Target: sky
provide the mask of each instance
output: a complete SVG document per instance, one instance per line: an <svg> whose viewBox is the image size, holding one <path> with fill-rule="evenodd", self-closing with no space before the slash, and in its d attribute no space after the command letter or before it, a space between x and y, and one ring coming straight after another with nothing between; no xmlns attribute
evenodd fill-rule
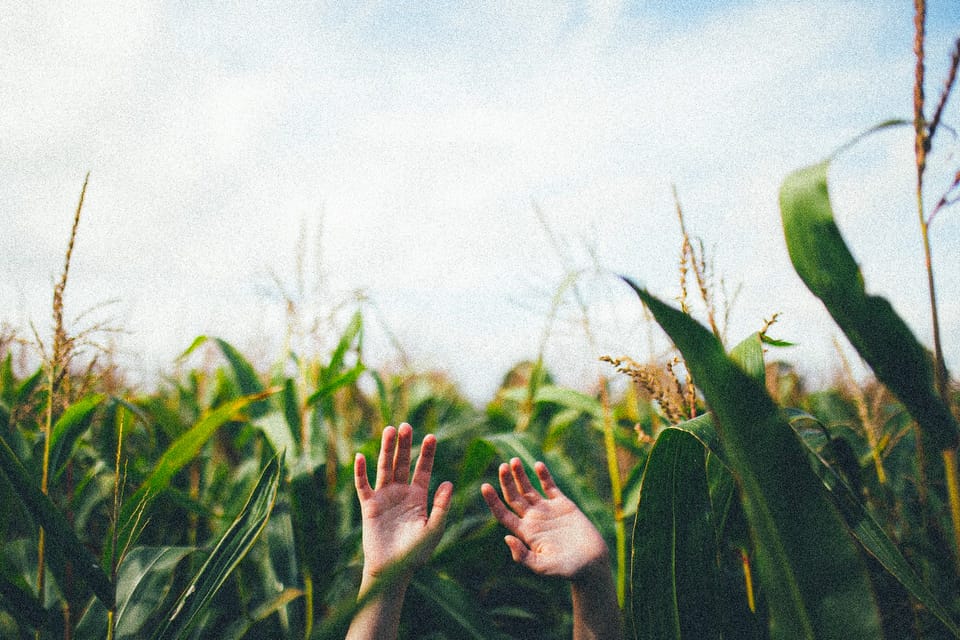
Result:
<svg viewBox="0 0 960 640"><path fill-rule="evenodd" d="M614 275L628 274L668 301L678 296L680 238L674 188L691 234L702 240L719 300L729 299L727 336L734 343L780 313L771 335L797 344L771 355L794 363L813 380L826 381L837 369L835 325L791 269L780 226L777 193L788 172L823 159L859 133L889 118L912 118L913 10L904 2L768 1L689 2L480 2L140 3L135 11L122 3L7 2L0 19L0 321L26 335L50 336L52 289L59 275L84 175L90 173L64 304L72 331L103 325L120 331L96 334L134 379L166 373L198 334L223 337L262 365L280 359L285 343L302 353L325 350L358 304L364 309L366 358L373 365L444 370L474 401L488 400L511 365L542 352L558 381L587 389L599 375L613 373L599 355L661 356L663 335L646 320L639 301ZM829 183L839 225L863 269L869 291L888 296L922 341L930 344L929 313L915 201L912 132L908 126L872 135L835 159ZM960 367L960 210L942 210L931 229L944 345L952 368ZM927 100L937 102L960 25L960 10L954 2L929 2ZM930 160L927 207L939 198L960 165L957 135L943 128ZM957 99L946 110L945 124L960 127ZM297 310L295 331L288 331L290 305Z"/></svg>

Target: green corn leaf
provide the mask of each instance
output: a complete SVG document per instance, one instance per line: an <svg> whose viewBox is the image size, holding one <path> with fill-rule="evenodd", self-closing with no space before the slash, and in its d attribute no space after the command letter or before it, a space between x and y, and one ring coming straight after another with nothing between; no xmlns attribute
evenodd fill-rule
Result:
<svg viewBox="0 0 960 640"><path fill-rule="evenodd" d="M6 357L0 367L0 403L7 407L11 407L14 403L15 397L16 380L13 372L12 363L12 353L8 352Z"/></svg>
<svg viewBox="0 0 960 640"><path fill-rule="evenodd" d="M803 445L812 468L827 489L841 516L852 534L867 552L871 555L907 590L910 595L923 605L953 634L960 637L960 628L947 609L917 574L895 543L890 538L859 498L856 491L842 479L842 475L820 454L820 446L829 444L829 437L824 430L819 437L809 429L801 431L803 422L817 422L816 418L802 411L787 409L785 412L795 433ZM695 437L729 470L731 466L722 450L719 436L714 426L712 414L704 414L693 419L672 427L686 431Z"/></svg>
<svg viewBox="0 0 960 640"><path fill-rule="evenodd" d="M292 474L288 490L291 524L295 551L299 565L313 581L315 599L322 600L331 585L342 550L336 544L327 544L320 542L338 540L338 528L341 522L339 501L327 490L326 465L319 465L311 471Z"/></svg>
<svg viewBox="0 0 960 640"><path fill-rule="evenodd" d="M588 415L599 420L602 420L602 410L600 400L578 391L551 385L542 385L536 391L534 398L534 403L553 403Z"/></svg>
<svg viewBox="0 0 960 640"><path fill-rule="evenodd" d="M280 399L282 403L283 415L287 424L293 442L299 442L302 423L302 417L300 411L300 406L296 386L293 379L287 377L284 381Z"/></svg>
<svg viewBox="0 0 960 640"><path fill-rule="evenodd" d="M15 493L35 519L38 524L44 528L47 542L52 552L72 561L74 575L87 585L108 608L114 604L114 585L90 552L80 541L69 523L48 496L44 495L3 438L0 435L0 470L7 478Z"/></svg>
<svg viewBox="0 0 960 640"><path fill-rule="evenodd" d="M420 571L412 582L412 586L418 597L418 601L426 604L443 622L442 627L451 635L458 638L482 640L505 638L502 634L497 633L494 625L478 607L475 598L450 578L431 571Z"/></svg>
<svg viewBox="0 0 960 640"><path fill-rule="evenodd" d="M159 459L150 475L141 485L131 497L124 501L119 521L122 525L119 541L119 549L124 549L130 539L135 521L134 514L168 486L174 475L197 456L204 445L223 424L237 417L240 412L251 404L268 396L274 390L269 390L263 393L244 397L227 402L206 414L192 427L171 444Z"/></svg>
<svg viewBox="0 0 960 640"><path fill-rule="evenodd" d="M260 380L254 367L245 359L241 353L225 340L218 338L213 338L229 364L232 370L240 392L246 396L263 393L267 390ZM184 359L200 346L211 340L209 336L202 335L197 337L178 359ZM268 402L261 400L250 406L249 411L252 417L261 417L268 409Z"/></svg>
<svg viewBox="0 0 960 640"><path fill-rule="evenodd" d="M958 426L948 407L935 391L933 366L930 356L885 298L866 294L862 273L845 243L835 222L827 186L828 161L798 170L785 179L780 192L780 208L788 251L795 269L810 291L819 298L855 348L877 376L903 403L922 428L926 445L932 451L956 448L958 441Z"/></svg>
<svg viewBox="0 0 960 640"><path fill-rule="evenodd" d="M362 363L357 363L355 366L343 373L325 381L318 389L307 398L306 402L306 406L312 406L319 401L328 397L341 388L353 384L366 369Z"/></svg>
<svg viewBox="0 0 960 640"><path fill-rule="evenodd" d="M18 621L33 629L46 631L50 637L62 636L62 616L59 610L46 610L34 594L12 580L0 571L0 610L14 612Z"/></svg>
<svg viewBox="0 0 960 640"><path fill-rule="evenodd" d="M720 638L718 591L717 548L706 475L704 446L689 433L676 429L666 429L659 436L646 464L634 528L631 579L631 615L635 637L639 639L688 638Z"/></svg>
<svg viewBox="0 0 960 640"><path fill-rule="evenodd" d="M363 326L362 315L358 310L352 317L331 357L329 365L324 371L324 379L320 381L325 384L330 377L337 376L342 369L347 352L356 339L358 346L362 340L362 330Z"/></svg>
<svg viewBox="0 0 960 640"><path fill-rule="evenodd" d="M70 456L77 441L90 425L90 418L93 412L106 397L101 394L96 394L84 398L68 407L53 426L50 444L50 469L54 475L58 474Z"/></svg>
<svg viewBox="0 0 960 640"><path fill-rule="evenodd" d="M266 524L274 505L282 472L282 457L276 456L266 464L254 489L242 510L220 539L202 567L192 580L178 600L169 615L153 637L157 640L191 638L191 628L208 606L229 576L253 545Z"/></svg>
<svg viewBox="0 0 960 640"><path fill-rule="evenodd" d="M665 304L626 278L680 351L720 425L724 451L740 487L741 496L757 555L758 569L769 607L771 636L775 638L878 638L881 633L879 615L866 570L836 508L827 498L789 424L758 383L727 357L716 338L692 318Z"/></svg>
<svg viewBox="0 0 960 640"><path fill-rule="evenodd" d="M745 339L731 350L730 357L751 377L761 384L765 384L765 379L766 373L763 352L763 341L760 333L754 333Z"/></svg>
<svg viewBox="0 0 960 640"><path fill-rule="evenodd" d="M114 620L114 636L117 640L141 638L148 634L147 624L157 618L159 608L168 595L176 568L185 557L196 550L192 547L165 547L136 547L131 549L117 568L117 607ZM97 639L104 637L108 622L107 610L98 602L94 602L83 615L75 630L75 636L78 640Z"/></svg>

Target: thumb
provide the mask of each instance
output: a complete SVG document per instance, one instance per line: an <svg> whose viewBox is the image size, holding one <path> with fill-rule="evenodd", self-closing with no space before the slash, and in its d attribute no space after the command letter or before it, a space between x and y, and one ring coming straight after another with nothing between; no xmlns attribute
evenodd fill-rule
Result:
<svg viewBox="0 0 960 640"><path fill-rule="evenodd" d="M533 563L534 559L534 555L530 549L517 537L510 535L506 535L504 539L511 552L512 558L514 561L525 566L534 571Z"/></svg>

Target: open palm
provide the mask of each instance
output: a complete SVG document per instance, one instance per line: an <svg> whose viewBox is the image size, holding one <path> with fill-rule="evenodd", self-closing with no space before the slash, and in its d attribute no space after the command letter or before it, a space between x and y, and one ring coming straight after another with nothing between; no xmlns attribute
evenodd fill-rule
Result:
<svg viewBox="0 0 960 640"><path fill-rule="evenodd" d="M541 461L535 464L534 469L544 490L545 498L532 486L520 460L514 457L509 464L500 464L499 479L506 505L491 485L483 484L481 492L495 518L513 534L505 538L514 559L538 574L576 580L587 570L607 561L607 547L596 528L574 503L559 490L546 466Z"/></svg>

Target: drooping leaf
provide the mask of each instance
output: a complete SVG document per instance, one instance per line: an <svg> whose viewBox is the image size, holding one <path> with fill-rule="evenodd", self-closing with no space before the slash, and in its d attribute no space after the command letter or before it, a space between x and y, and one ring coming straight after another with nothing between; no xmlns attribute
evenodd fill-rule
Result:
<svg viewBox="0 0 960 640"><path fill-rule="evenodd" d="M665 429L658 438L645 468L633 534L633 549L631 579L631 617L635 638L657 640L667 638L720 638L718 607L717 548L706 476L704 446L687 432L676 429Z"/></svg>
<svg viewBox="0 0 960 640"><path fill-rule="evenodd" d="M760 577L769 607L771 635L775 638L880 638L879 616L866 569L835 507L827 498L820 482L813 473L790 426L763 389L724 353L722 346L710 332L688 316L662 302L626 279L678 347L719 423L724 451L740 487L740 492L757 555Z"/></svg>
<svg viewBox="0 0 960 640"><path fill-rule="evenodd" d="M929 354L885 298L867 294L862 273L844 241L835 222L827 185L828 160L796 171L785 179L780 192L780 207L787 248L795 269L810 291L819 298L851 343L877 376L901 401L921 426L926 445L932 451L956 448L958 441L958 426L948 407L935 390L933 365Z"/></svg>
<svg viewBox="0 0 960 640"><path fill-rule="evenodd" d="M253 545L266 524L274 505L282 471L282 457L276 456L267 463L246 504L231 525L224 533L199 571L190 582L165 621L153 637L157 640L190 637L191 628L208 606L229 576Z"/></svg>

